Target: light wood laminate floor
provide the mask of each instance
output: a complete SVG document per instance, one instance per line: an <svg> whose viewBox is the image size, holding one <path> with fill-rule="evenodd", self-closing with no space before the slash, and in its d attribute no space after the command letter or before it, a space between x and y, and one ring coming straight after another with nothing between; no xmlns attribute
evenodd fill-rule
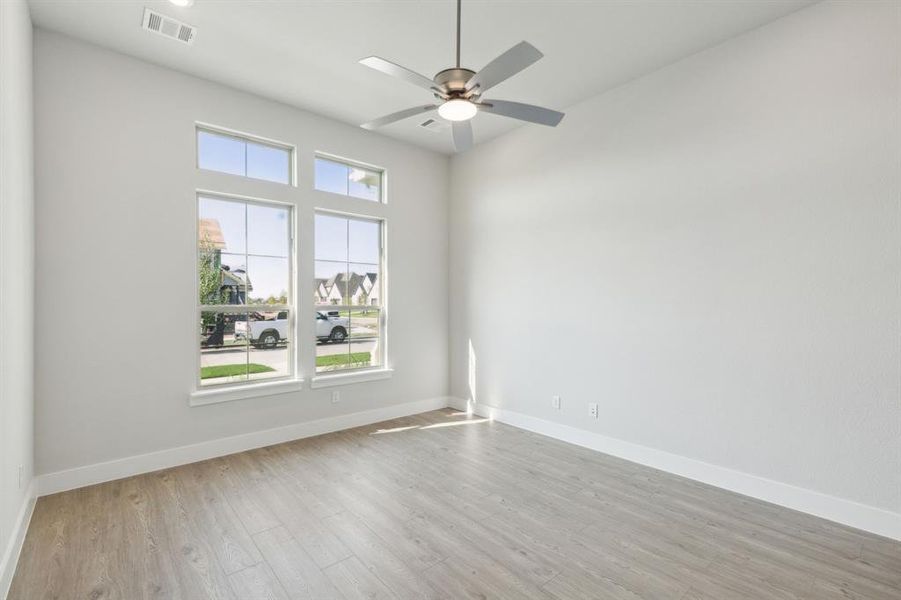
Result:
<svg viewBox="0 0 901 600"><path fill-rule="evenodd" d="M37 503L9 600L177 598L187 600L221 599L506 598L515 600L660 598L677 600L901 598L901 544L494 422L445 410L284 444L41 498Z"/></svg>

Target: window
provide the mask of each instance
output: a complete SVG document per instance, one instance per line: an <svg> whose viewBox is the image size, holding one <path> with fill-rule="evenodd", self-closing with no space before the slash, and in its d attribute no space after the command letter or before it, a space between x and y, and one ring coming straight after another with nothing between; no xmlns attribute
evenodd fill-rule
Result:
<svg viewBox="0 0 901 600"><path fill-rule="evenodd" d="M198 195L198 243L197 264L200 367L198 377L199 387L293 377L294 317L292 286L292 209L283 205L206 195Z"/></svg>
<svg viewBox="0 0 901 600"><path fill-rule="evenodd" d="M374 168L351 164L321 157L316 157L315 162L315 189L376 202L382 202L383 172Z"/></svg>
<svg viewBox="0 0 901 600"><path fill-rule="evenodd" d="M286 184L292 183L292 149L286 146L281 146L198 128L197 133L197 159L199 168L257 179Z"/></svg>
<svg viewBox="0 0 901 600"><path fill-rule="evenodd" d="M384 221L320 212L315 216L315 272L314 289L316 353L316 373L380 367L384 364L385 304L382 245Z"/></svg>

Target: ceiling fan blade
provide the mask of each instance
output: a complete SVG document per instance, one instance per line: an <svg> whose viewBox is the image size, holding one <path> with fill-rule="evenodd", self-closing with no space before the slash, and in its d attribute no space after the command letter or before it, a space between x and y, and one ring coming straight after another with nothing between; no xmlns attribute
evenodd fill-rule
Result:
<svg viewBox="0 0 901 600"><path fill-rule="evenodd" d="M471 91L478 85L480 94L523 70L541 58L543 54L528 42L522 41L496 58L477 73L467 82L465 87L466 91Z"/></svg>
<svg viewBox="0 0 901 600"><path fill-rule="evenodd" d="M473 143L473 133L471 121L455 121L452 125L454 146L457 152L462 152L472 147Z"/></svg>
<svg viewBox="0 0 901 600"><path fill-rule="evenodd" d="M368 122L361 125L362 128L371 130L417 115L432 111L438 109L437 105L422 105L393 113Z"/></svg>
<svg viewBox="0 0 901 600"><path fill-rule="evenodd" d="M435 82L428 78L406 68L376 56L370 56L357 61L361 64L388 75L394 77L401 79L419 87L432 91L440 91Z"/></svg>
<svg viewBox="0 0 901 600"><path fill-rule="evenodd" d="M477 103L478 108L483 111L516 119L553 127L557 126L565 115L564 113L537 106L516 102L501 100L485 100L484 103Z"/></svg>

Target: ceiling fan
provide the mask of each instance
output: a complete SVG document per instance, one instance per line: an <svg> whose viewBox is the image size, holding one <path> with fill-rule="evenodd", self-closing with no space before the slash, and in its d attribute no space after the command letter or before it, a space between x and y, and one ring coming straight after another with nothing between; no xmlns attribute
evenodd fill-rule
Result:
<svg viewBox="0 0 901 600"><path fill-rule="evenodd" d="M460 67L461 14L461 0L457 0L456 59L456 66L440 71L431 79L377 56L371 56L358 61L363 65L430 91L440 103L423 105L399 111L365 123L361 127L372 130L407 118L435 111L443 118L452 122L454 145L457 151L464 151L473 145L473 135L470 120L480 111L553 127L563 119L564 113L532 105L503 100L489 100L481 96L491 88L523 70L541 58L543 54L526 41L520 42L493 60L478 72Z"/></svg>

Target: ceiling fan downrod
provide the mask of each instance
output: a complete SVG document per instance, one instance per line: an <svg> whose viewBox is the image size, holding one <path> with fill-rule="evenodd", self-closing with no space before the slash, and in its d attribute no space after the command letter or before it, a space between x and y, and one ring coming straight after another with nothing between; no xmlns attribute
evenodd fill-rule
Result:
<svg viewBox="0 0 901 600"><path fill-rule="evenodd" d="M457 0L457 16L456 39L456 68L459 69L461 64L461 20L462 4L462 0Z"/></svg>
<svg viewBox="0 0 901 600"><path fill-rule="evenodd" d="M456 43L456 57L455 66L441 71L435 75L434 80L441 89L441 93L435 96L443 101L459 98L467 98L478 95L479 90L467 91L466 86L467 82L475 75L474 71L461 67L462 0L457 0Z"/></svg>

